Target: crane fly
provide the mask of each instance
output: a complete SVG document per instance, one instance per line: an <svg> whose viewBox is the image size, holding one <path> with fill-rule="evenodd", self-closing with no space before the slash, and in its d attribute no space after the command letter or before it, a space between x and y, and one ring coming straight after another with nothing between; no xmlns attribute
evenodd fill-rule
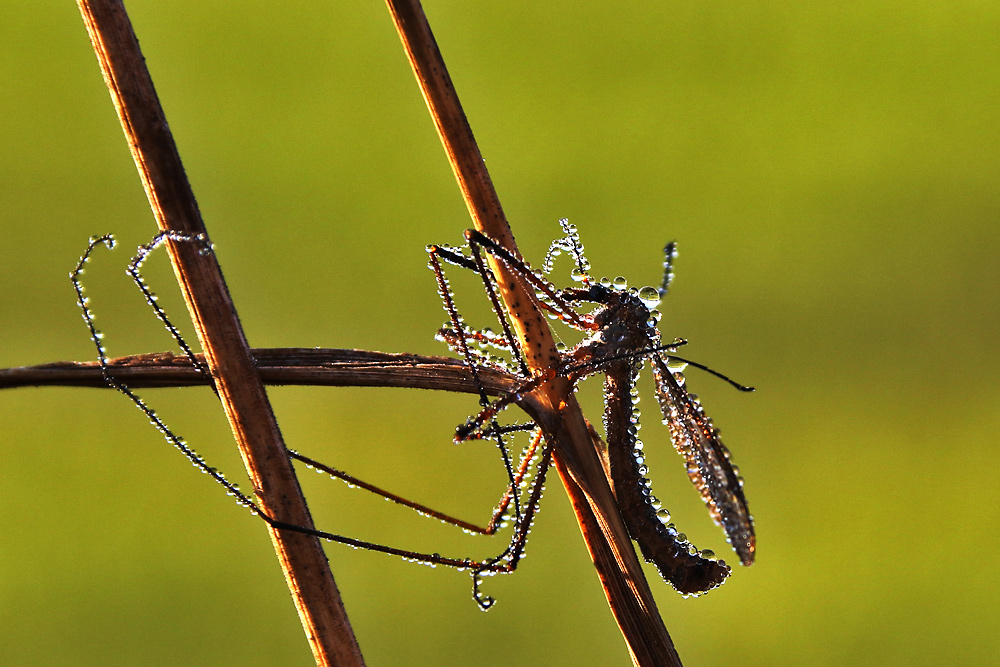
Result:
<svg viewBox="0 0 1000 667"><path fill-rule="evenodd" d="M452 348L465 355L471 369L486 363L471 353L470 342L486 344L512 353L518 366L507 370L521 374L521 383L457 429L456 441L476 438L501 410L525 396L554 374L571 379L574 385L592 375L604 372L604 423L611 481L625 524L647 560L655 565L665 580L683 595L696 595L721 585L731 569L709 551L698 551L669 521L669 515L651 493L638 423L636 380L645 360L649 359L655 383L657 400L676 449L684 457L688 475L744 566L754 562L755 535L740 476L712 421L705 414L697 397L687 392L682 371L686 364L706 370L744 391L753 390L673 353L687 342L679 338L663 345L657 326L660 314L653 309L669 291L676 248L672 242L665 247L664 276L659 288L628 289L624 279L593 281L577 230L566 220L561 221L565 236L552 244L543 264L543 273L550 273L555 256L567 252L574 260L573 278L582 286L560 289L487 236L472 230L466 233L472 257L437 247L431 248L432 263L452 324L440 333ZM584 334L584 339L571 348L563 348L557 367L545 374L529 378L510 326L498 304L496 280L482 260L482 251L490 254L533 288L540 306L553 318ZM479 273L504 331L502 337L470 330L461 322L436 257ZM582 312L578 305L592 304L591 312Z"/></svg>
<svg viewBox="0 0 1000 667"><path fill-rule="evenodd" d="M493 605L495 599L480 592L482 577L511 572L518 566L540 499L553 452L534 422L501 425L497 419L505 408L520 401L554 373L570 379L574 385L596 373L605 373L605 429L610 477L625 525L647 560L655 565L667 582L684 595L698 595L722 584L731 568L707 550L699 551L669 521L669 515L651 493L638 428L636 378L648 358L655 378L657 398L676 449L684 456L690 477L744 565L753 563L755 543L753 525L735 466L696 397L686 391L682 368L688 364L715 374L741 390L753 390L673 353L687 342L677 338L663 345L656 325L660 315L653 309L669 288L675 251L672 243L665 248L664 277L660 288L628 289L622 280L593 282L576 228L561 220L565 236L552 243L539 273L480 232L467 231L467 250L428 245L429 260L449 319L437 336L463 357L478 392L481 410L456 429L455 442L495 440L509 482L487 525L471 524L396 495L289 449L289 456L316 470L473 533L491 535L511 521L515 529L505 550L488 559L454 558L387 546L275 520L174 433L139 396L114 375L80 280L86 262L97 245L114 246L111 236L94 238L71 276L107 384L127 396L192 463L224 487L228 494L274 527L302 532L330 541L397 556L413 561L472 571L474 600L485 610ZM497 294L496 279L483 260L483 252L492 255L533 288L544 311L586 336L578 345L561 350L559 364L546 375L531 376ZM459 313L441 262L471 270L480 276L503 333L468 328ZM196 369L207 375L207 369L180 335L140 276L140 267L153 249L167 240L198 244L202 252L213 251L206 239L165 231L140 250L127 269L150 305ZM554 258L565 251L574 259L573 279L581 286L558 289L542 275L551 272ZM491 401L479 376L487 369L507 376L513 389ZM529 432L529 442L515 463L506 443L521 432Z"/></svg>

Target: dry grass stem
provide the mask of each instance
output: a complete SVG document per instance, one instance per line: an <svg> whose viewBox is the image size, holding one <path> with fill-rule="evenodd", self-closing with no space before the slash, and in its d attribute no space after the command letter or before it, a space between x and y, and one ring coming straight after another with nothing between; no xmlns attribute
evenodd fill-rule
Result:
<svg viewBox="0 0 1000 667"><path fill-rule="evenodd" d="M469 375L464 361L452 358L326 348L255 348L251 350L261 382L271 385L356 386L419 388L477 394L478 388ZM164 352L109 358L106 364L107 373L132 389L147 388L201 386L211 384L211 380L198 371L186 355ZM0 389L34 386L67 386L108 388L100 362L78 362L66 361L33 366L0 369ZM503 394L518 382L514 376L484 368L480 373L480 380L487 393L494 396ZM197 354L198 362L204 362L204 355Z"/></svg>
<svg viewBox="0 0 1000 667"><path fill-rule="evenodd" d="M602 463L596 437L586 422L573 395L570 380L554 376L534 393L530 412L555 447L554 462L576 512L582 532L612 609L635 664L644 666L681 665L678 657L657 609L618 509ZM396 27L466 202L475 227L515 255L520 256L496 192L437 45L418 0L386 0ZM549 374L560 359L549 326L538 305L532 289L503 263L490 254L486 255L530 369L534 374Z"/></svg>
<svg viewBox="0 0 1000 667"><path fill-rule="evenodd" d="M305 527L313 525L233 304L214 253L201 251L201 244L170 241L168 251L213 378L262 510L278 521ZM159 229L208 240L208 235L126 11L121 0L77 0ZM363 665L363 660L319 540L299 532L268 529L316 661L321 665Z"/></svg>

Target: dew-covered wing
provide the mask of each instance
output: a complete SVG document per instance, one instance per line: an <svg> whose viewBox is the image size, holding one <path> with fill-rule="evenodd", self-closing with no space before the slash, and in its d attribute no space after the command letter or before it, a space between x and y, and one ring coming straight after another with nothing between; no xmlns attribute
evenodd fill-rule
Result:
<svg viewBox="0 0 1000 667"><path fill-rule="evenodd" d="M670 370L660 355L653 355L652 362L658 398L665 422L669 428L674 446L685 458L688 475L704 499L715 521L722 526L730 543L745 566L754 562L755 538L753 523L742 488L742 480L731 461L729 452L719 439L717 431L697 400L692 398L683 387L683 376Z"/></svg>

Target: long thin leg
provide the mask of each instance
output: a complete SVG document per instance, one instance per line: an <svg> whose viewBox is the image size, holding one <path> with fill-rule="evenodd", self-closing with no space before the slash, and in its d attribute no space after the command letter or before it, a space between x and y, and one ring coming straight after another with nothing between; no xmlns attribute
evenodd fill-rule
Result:
<svg viewBox="0 0 1000 667"><path fill-rule="evenodd" d="M511 501L527 475L538 446L538 440L533 440L522 457L514 478L515 485L509 485L493 512L489 523L484 527L459 519L383 489L344 472L331 467L293 450L289 450L290 457L303 463L310 467L398 504L408 507L420 513L461 528L469 532L488 536L495 534L501 525L503 517Z"/></svg>
<svg viewBox="0 0 1000 667"><path fill-rule="evenodd" d="M488 439L492 437L489 431L484 431L482 426L488 422L492 423L498 413L511 404L520 400L526 395L552 377L541 375L523 381L506 394L491 403L487 404L482 411L470 418L467 422L456 429L456 441L463 442L481 439Z"/></svg>
<svg viewBox="0 0 1000 667"><path fill-rule="evenodd" d="M542 273L549 274L552 270L555 258L564 252L571 253L575 266L571 274L573 280L589 285L591 281L589 275L590 265L585 255L584 248L577 229L568 219L564 218L558 221L565 235L563 238L554 240L543 260Z"/></svg>
<svg viewBox="0 0 1000 667"><path fill-rule="evenodd" d="M297 454L293 457L396 501L478 533L491 534L496 532L510 503L515 503L515 532L506 549L496 557L482 561L466 558L451 558L387 546L277 521L263 512L255 502L204 460L167 426L139 396L113 377L102 340L103 336L96 328L80 278L93 251L98 245L115 246L113 237L106 236L93 239L71 276L81 309L97 350L99 363L107 383L130 399L150 420L158 430L196 466L226 488L227 493L275 528L305 533L333 542L402 557L408 560L473 570L474 598L485 610L494 604L493 599L480 593L481 575L514 571L520 558L541 493L546 471L551 461L551 454L547 447L540 461L526 511L521 514L518 490L527 475L541 439L539 431L514 473L503 440L504 433L520 429L516 427L503 428L494 422L492 434L485 437L498 439L510 482L487 528L481 528L453 518L389 493ZM156 297L144 282L140 273L141 265L154 249L168 239L185 242L205 243L203 239L167 232L156 236L151 243L140 247L128 270L158 317L196 367L201 368L194 353L156 302ZM451 302L449 308L455 327L461 330L461 321ZM469 360L470 368L477 380L476 364ZM489 403L479 382L482 401ZM448 294L446 281L442 290Z"/></svg>
<svg viewBox="0 0 1000 667"><path fill-rule="evenodd" d="M203 237L194 237L174 232L162 232L154 237L151 242L140 247L128 267L128 273L139 288L159 319L183 351L203 373L208 372L198 361L194 353L158 303L156 296L145 282L141 275L142 264L157 247L167 240L198 243L205 246L205 251L212 251ZM488 525L494 527L491 532L413 502L369 484L290 450L289 455L335 476L382 496L473 532L488 534L495 532L502 512L496 512ZM514 489L521 480L520 474L511 477L509 487L501 504L505 509L512 496L510 489ZM444 293L449 293L446 279L440 274L439 286ZM485 396L485 391L478 379L478 374L473 370L474 375L480 388L481 401L488 401ZM509 471L510 465L506 455L506 449L501 442L500 447L504 450L505 466ZM450 314L457 316L453 302L448 310ZM467 355L471 355L468 345L462 346ZM479 367L470 361L470 368L475 369ZM514 503L518 503L517 496L513 494ZM480 263L479 269L487 270ZM476 268L475 264L465 268ZM489 282L484 274L484 281Z"/></svg>
<svg viewBox="0 0 1000 667"><path fill-rule="evenodd" d="M480 590L482 576L514 572L523 554L528 535L542 495L546 474L551 462L551 446L546 445L542 454L524 513L517 518L512 539L504 551L496 557L482 561L465 558L459 559L443 557L436 553L431 554L400 549L282 523L272 519L257 511L272 526L311 534L326 540L388 554L400 556L404 559L434 565L444 565L462 570L471 569L473 578L473 597L483 610L488 610L495 602L494 598L482 594ZM538 430L529 449L531 454L525 456L524 461L531 461L543 436ZM498 507L498 513L504 511ZM505 507L502 500L501 507Z"/></svg>
<svg viewBox="0 0 1000 667"><path fill-rule="evenodd" d="M194 236L172 231L165 231L158 234L147 244L139 247L136 254L128 265L127 272L143 294L146 301L153 309L155 314L194 366L204 375L208 376L208 368L203 364L199 362L195 354L168 317L166 313L158 303L158 298L147 285L141 274L142 265L154 250L168 240L179 242L193 243L201 246L200 253L204 254L212 252L211 244L201 235Z"/></svg>
<svg viewBox="0 0 1000 667"><path fill-rule="evenodd" d="M582 330L595 330L596 326L593 322L587 321L558 295L558 290L548 281L533 271L528 265L491 239L478 231L470 229L466 231L466 236L471 245L477 245L485 249L492 255L509 266L511 270L519 275L535 290L542 293L552 302L549 309L556 313L560 320L575 328Z"/></svg>
<svg viewBox="0 0 1000 667"><path fill-rule="evenodd" d="M486 408L489 404L489 399L479 377L477 363L470 351L465 333L464 323L458 313L450 287L440 263L439 255L442 249L437 246L430 246L428 250L430 258L430 265L435 275L439 292L453 326L459 334L457 341L461 352L465 358L479 393L481 407ZM514 486L514 474L509 453L505 445L503 435L498 424L491 419L490 428L492 435L491 439L495 439L510 483ZM515 339L510 332L501 309L497 314L504 328L507 341L520 358L520 352L516 347ZM492 277L486 270L479 261L475 266L484 283L490 285ZM520 502L516 494L513 498L517 517L521 514ZM499 304L494 303L495 310Z"/></svg>
<svg viewBox="0 0 1000 667"><path fill-rule="evenodd" d="M496 294L494 277L488 267L483 264L478 254L472 260L439 246L429 246L428 251L431 258L431 267L438 281L439 291L446 304L446 310L454 323L458 317L447 281L444 277L439 258L477 273L481 278L503 333L503 340L519 367L522 375L527 376L529 372L523 360L517 339L513 333L508 320ZM463 342L458 349L465 357L469 352L467 343ZM467 332L464 327L456 326L454 330L467 339ZM472 365L472 360L467 357L467 361Z"/></svg>
<svg viewBox="0 0 1000 667"><path fill-rule="evenodd" d="M482 595L480 591L481 576L485 574L491 576L498 573L514 572L523 554L528 535L538 510L547 472L551 464L552 447L547 443L538 466L538 471L524 513L516 523L514 534L506 550L496 558L488 562L486 566L473 571L473 596L482 609L489 609L495 601L492 597ZM537 447L543 436L539 429L533 442L533 447Z"/></svg>
<svg viewBox="0 0 1000 667"><path fill-rule="evenodd" d="M157 317L163 324L182 350L203 373L207 372L181 334L158 303L156 296L145 282L141 274L141 267L152 252L166 240L197 243L205 246L205 251L212 251L205 239L200 237L193 237L175 232L162 232L154 237L150 243L139 247L137 253L130 263L127 271L141 291ZM394 501L476 533L491 534L496 530L502 512L496 512L488 525L494 527L491 532L464 521L454 518L386 491L290 450L290 456L322 470L332 475ZM480 390L481 401L488 402L477 373L478 365L471 360L472 352L463 339L462 349L470 359L469 363ZM511 478L508 490L501 503L505 509L512 496L510 489L516 488L521 480L521 473ZM439 288L450 295L446 279L440 274ZM448 309L454 320L457 315L453 301ZM477 265L469 264L465 268L477 269ZM488 271L480 262L478 269ZM482 274L485 282L489 283L486 275ZM505 465L509 469L509 464L505 459ZM518 502L514 493L514 503ZM442 273L436 269L435 274Z"/></svg>
<svg viewBox="0 0 1000 667"><path fill-rule="evenodd" d="M95 344L102 373L108 385L125 395L140 409L167 440L179 450L200 470L209 475L226 489L228 494L234 496L238 502L257 514L265 516L255 503L240 491L237 485L231 482L220 472L212 467L181 438L175 435L157 415L154 410L146 405L139 396L113 377L111 368L107 365L107 354L102 341L103 335L95 326L93 316L89 306L89 299L85 296L80 277L95 248L101 244L111 249L115 243L113 236L107 235L100 237L92 238L85 253L81 258L70 277L77 295L77 299L92 339Z"/></svg>

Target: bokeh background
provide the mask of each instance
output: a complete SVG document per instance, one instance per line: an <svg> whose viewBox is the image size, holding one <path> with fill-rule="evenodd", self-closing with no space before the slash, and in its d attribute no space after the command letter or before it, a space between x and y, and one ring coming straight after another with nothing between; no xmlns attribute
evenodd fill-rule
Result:
<svg viewBox="0 0 1000 667"><path fill-rule="evenodd" d="M759 389L747 396L704 374L688 374L741 466L758 531L758 562L709 596L685 600L654 580L658 603L683 659L689 665L998 665L1000 314L1000 4L967 0L628 4L428 1L426 8L525 256L538 263L564 216L578 225L597 275L626 275L636 286L657 282L663 242L680 243L674 290L664 305L663 335L689 338L686 354ZM444 319L423 254L426 243L458 243L469 219L382 3L131 1L132 18L249 337L256 346L330 346L443 354L432 334ZM0 392L0 664L306 665L312 662L263 527L182 459L122 396L94 389L23 389ZM132 250L155 232L151 216L74 3L40 1L0 3L0 332L0 367L94 357L66 276L92 234L115 232L122 245L92 261L87 287L112 355L166 349L171 343L123 274ZM628 659L558 481L552 481L519 572L486 583L500 603L486 615L471 602L468 575L332 545L326 550L370 665L625 665ZM404 390L276 388L271 393L288 444L364 478L467 518L486 517L503 485L494 450L449 442L455 425L476 409L472 398ZM319 525L355 537L454 555L484 557L500 551L504 540L471 537L310 473L304 480ZM237 478L241 468L218 403L205 388L144 392L157 410L211 462ZM656 492L694 543L724 554L728 548L688 483L657 419L644 429ZM164 255L151 260L147 276L177 320L185 319ZM459 298L470 322L489 323L482 295L459 279ZM600 414L598 381L582 390L593 420ZM645 385L647 415L657 411Z"/></svg>

